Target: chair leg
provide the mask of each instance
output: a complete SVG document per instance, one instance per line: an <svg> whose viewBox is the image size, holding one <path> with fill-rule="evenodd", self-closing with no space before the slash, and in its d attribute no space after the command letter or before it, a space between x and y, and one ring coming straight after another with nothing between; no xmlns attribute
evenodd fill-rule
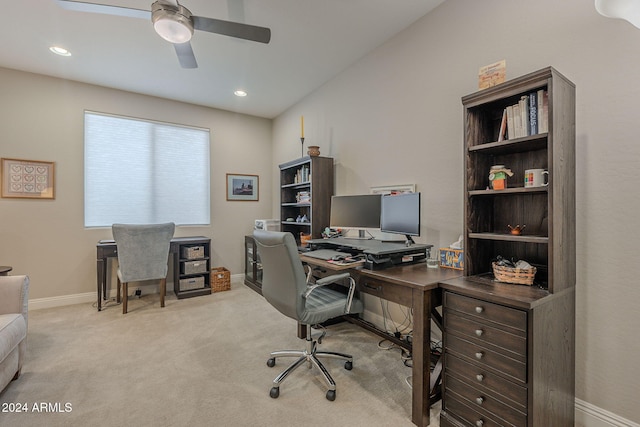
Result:
<svg viewBox="0 0 640 427"><path fill-rule="evenodd" d="M121 302L121 284L122 286L119 276L117 279L117 293L116 302L119 303Z"/></svg>
<svg viewBox="0 0 640 427"><path fill-rule="evenodd" d="M128 291L128 283L123 281L122 285L123 289L122 300L123 314L127 314Z"/></svg>
<svg viewBox="0 0 640 427"><path fill-rule="evenodd" d="M161 307L165 307L165 303L166 285L166 278L162 278L160 282L160 297Z"/></svg>
<svg viewBox="0 0 640 427"><path fill-rule="evenodd" d="M353 356L344 353L325 351L317 351L317 342L311 336L311 327L307 325L306 349L302 351L289 350L272 352L271 357L266 364L270 367L275 366L275 360L279 357L297 357L299 358L274 379L272 388L269 395L273 398L279 397L279 389L280 385L288 375L304 363L306 361L311 369L312 364L320 371L328 385L328 390L326 394L326 398L331 401L335 400L336 394L336 383L318 357L325 357L345 360L345 369L352 370Z"/></svg>

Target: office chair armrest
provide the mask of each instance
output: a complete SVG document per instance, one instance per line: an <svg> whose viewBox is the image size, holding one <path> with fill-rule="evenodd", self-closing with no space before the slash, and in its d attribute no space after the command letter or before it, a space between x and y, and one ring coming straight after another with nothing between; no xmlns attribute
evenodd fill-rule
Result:
<svg viewBox="0 0 640 427"><path fill-rule="evenodd" d="M345 310L346 315L350 313L351 307L356 286L355 285L355 280L351 277L349 273L342 273L329 276L316 280L315 284L308 286L307 290L304 294L304 298L307 298L316 288L337 282L344 279L349 279L349 290L347 296L347 302Z"/></svg>

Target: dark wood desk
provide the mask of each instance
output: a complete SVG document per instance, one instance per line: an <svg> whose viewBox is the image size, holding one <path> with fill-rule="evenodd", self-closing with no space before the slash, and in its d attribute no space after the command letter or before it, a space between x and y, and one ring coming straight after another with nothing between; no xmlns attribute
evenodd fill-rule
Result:
<svg viewBox="0 0 640 427"><path fill-rule="evenodd" d="M441 304L441 295L438 285L440 281L451 279L461 276L461 271L440 268L436 269L428 269L425 263L415 264L374 271L363 269L353 269L349 270L356 281L358 291L388 300L413 309L413 335L411 352L413 361L412 376L412 422L421 427L428 426L430 421L431 392L432 387L430 380L430 363L431 353L430 349L431 319L441 326L441 319L435 308ZM303 262L318 268L330 270L335 270L336 266L325 261L301 255ZM363 322L353 317L344 317L350 321L356 323L376 333L380 332ZM389 338L388 334L383 337Z"/></svg>
<svg viewBox="0 0 640 427"><path fill-rule="evenodd" d="M103 299L107 299L107 291L106 286L108 258L117 258L117 247L114 240L102 240L97 243L97 310L101 311ZM177 262L181 245L190 244L197 244L210 241L210 239L202 236L196 236L192 237L183 237L173 238L170 243L169 258L173 258L174 262L174 270L178 266Z"/></svg>

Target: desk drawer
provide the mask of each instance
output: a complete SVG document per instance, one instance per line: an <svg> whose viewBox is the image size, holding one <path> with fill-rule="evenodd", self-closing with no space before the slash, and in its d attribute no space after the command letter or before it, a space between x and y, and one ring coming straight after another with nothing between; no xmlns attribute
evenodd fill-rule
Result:
<svg viewBox="0 0 640 427"><path fill-rule="evenodd" d="M446 397L445 409L444 407L443 410L449 417L453 418L457 421L463 422L465 426L492 427L501 427L509 425L502 423L496 421L485 413L480 413L471 408L469 403L462 398L450 392ZM527 424L523 424L520 426L524 426Z"/></svg>
<svg viewBox="0 0 640 427"><path fill-rule="evenodd" d="M491 369L495 372L500 373L509 377L522 383L526 383L526 363L509 357L472 342L463 339L453 335L445 329L445 351L450 351L466 360L470 361L477 365Z"/></svg>
<svg viewBox="0 0 640 427"><path fill-rule="evenodd" d="M397 303L401 305L411 307L413 303L412 298L412 292L411 288L377 280L364 276L360 276L357 282L357 290L361 292L373 295L383 299Z"/></svg>
<svg viewBox="0 0 640 427"><path fill-rule="evenodd" d="M448 394L452 393L464 399L469 406L480 413L487 411L497 418L507 421L508 425L522 426L526 425L526 414L521 411L517 410L501 401L495 396L491 394L473 387L468 384L453 377L445 374L446 388Z"/></svg>
<svg viewBox="0 0 640 427"><path fill-rule="evenodd" d="M472 298L459 295L449 292L445 293L444 307L449 310L454 310L485 321L495 323L497 327L507 330L512 330L512 333L519 334L526 337L527 323L527 312Z"/></svg>
<svg viewBox="0 0 640 427"><path fill-rule="evenodd" d="M499 328L488 325L479 321L473 317L463 317L458 315L453 312L447 312L445 318L445 329L450 332L460 336L471 341L475 341L482 345L490 347L494 347L496 351L503 351L511 357L526 361L526 356L527 346L526 337L523 331L519 331L518 334L513 334Z"/></svg>
<svg viewBox="0 0 640 427"><path fill-rule="evenodd" d="M527 391L526 387L520 386L480 366L465 361L448 353L445 353L445 369L447 376L455 377L464 382L482 391L486 391L499 397L500 400L511 406L524 412L527 407Z"/></svg>

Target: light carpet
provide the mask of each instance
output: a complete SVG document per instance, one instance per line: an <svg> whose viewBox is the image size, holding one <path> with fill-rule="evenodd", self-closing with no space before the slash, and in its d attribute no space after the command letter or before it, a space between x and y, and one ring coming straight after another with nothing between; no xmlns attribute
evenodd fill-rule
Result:
<svg viewBox="0 0 640 427"><path fill-rule="evenodd" d="M207 426L411 426L411 390L405 381L412 371L403 364L399 350L381 350L377 336L347 322L330 326L320 348L350 353L354 356L353 370L347 371L340 360L323 359L337 384L337 398L333 403L325 399L326 385L319 372L301 367L288 377L281 386L279 399L269 398L272 381L293 359L281 359L273 369L266 366L271 350L304 349L304 342L296 338L296 323L277 312L259 295L242 284L233 282L231 290L178 301L173 294L168 295L165 309L160 307L157 293L130 299L129 313L123 316L120 305L110 304L100 313L90 303L29 312L28 350L21 377L0 393L0 426ZM431 425L438 426L438 405L433 405Z"/></svg>

